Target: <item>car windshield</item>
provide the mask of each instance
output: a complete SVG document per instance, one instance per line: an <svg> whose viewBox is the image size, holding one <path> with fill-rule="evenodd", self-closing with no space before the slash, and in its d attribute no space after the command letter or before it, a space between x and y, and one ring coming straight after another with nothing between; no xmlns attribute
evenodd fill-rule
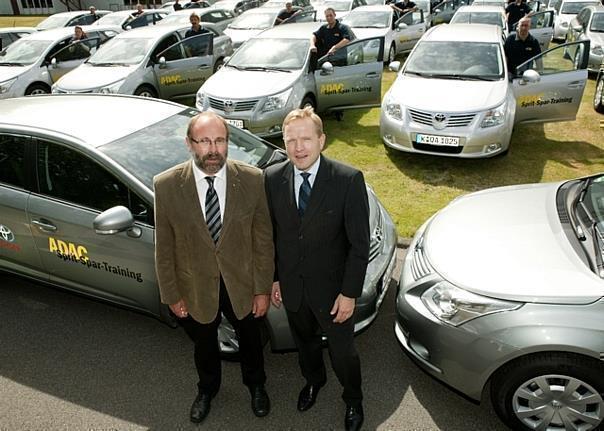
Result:
<svg viewBox="0 0 604 431"><path fill-rule="evenodd" d="M565 2L562 6L561 12L559 13L566 14L571 14L575 15L582 9L587 6L592 6L592 5L596 6L600 4L599 2L595 2L591 1L593 2Z"/></svg>
<svg viewBox="0 0 604 431"><path fill-rule="evenodd" d="M480 24L487 24L496 25L503 28L503 16L501 13L493 12L457 12L451 21L451 23L457 23Z"/></svg>
<svg viewBox="0 0 604 431"><path fill-rule="evenodd" d="M273 69L277 69L296 70L302 68L309 52L310 44L309 39L276 39L254 38L249 40L238 49L233 55L226 66L244 69L264 68Z"/></svg>
<svg viewBox="0 0 604 431"><path fill-rule="evenodd" d="M390 17L392 13L388 11L373 12L367 11L354 10L341 20L351 27L362 28L387 28L389 25Z"/></svg>
<svg viewBox="0 0 604 431"><path fill-rule="evenodd" d="M351 10L352 2L347 0L322 0L324 1L319 1L315 3L315 9L319 9L332 8L336 11L347 11Z"/></svg>
<svg viewBox="0 0 604 431"><path fill-rule="evenodd" d="M366 4L369 5L383 5L385 4L385 0L366 0Z"/></svg>
<svg viewBox="0 0 604 431"><path fill-rule="evenodd" d="M34 64L52 43L52 41L46 40L31 40L27 38L17 40L0 53L0 63L6 64L25 65Z"/></svg>
<svg viewBox="0 0 604 431"><path fill-rule="evenodd" d="M122 14L108 14L101 18L96 22L96 24L101 25L113 25L118 26L122 25L123 22L128 22L131 18L131 16Z"/></svg>
<svg viewBox="0 0 604 431"><path fill-rule="evenodd" d="M189 108L180 113L130 135L99 147L101 151L123 167L152 190L153 177L167 169L189 159L190 155L184 141L188 124L192 116L196 115L199 111ZM256 167L264 167L273 156L274 149L259 139L239 129L229 126L229 159L242 161Z"/></svg>
<svg viewBox="0 0 604 431"><path fill-rule="evenodd" d="M145 57L153 45L153 39L141 38L114 38L106 43L89 58L88 63L92 65L132 65L140 63Z"/></svg>
<svg viewBox="0 0 604 431"><path fill-rule="evenodd" d="M597 13L595 14L594 14L591 22L590 31L595 32L604 32L604 13Z"/></svg>
<svg viewBox="0 0 604 431"><path fill-rule="evenodd" d="M426 41L418 44L406 63L403 73L421 76L448 79L486 79L497 80L503 78L503 62L499 45L495 43L455 41Z"/></svg>
<svg viewBox="0 0 604 431"><path fill-rule="evenodd" d="M236 18L228 27L232 29L266 29L272 27L274 24L276 17L275 13L259 13L243 14Z"/></svg>
<svg viewBox="0 0 604 431"><path fill-rule="evenodd" d="M472 5L481 6L499 6L504 8L508 5L503 1L487 1L480 0L472 2Z"/></svg>
<svg viewBox="0 0 604 431"><path fill-rule="evenodd" d="M64 27L72 17L70 16L50 16L39 23L36 27L39 30L45 30L55 28Z"/></svg>

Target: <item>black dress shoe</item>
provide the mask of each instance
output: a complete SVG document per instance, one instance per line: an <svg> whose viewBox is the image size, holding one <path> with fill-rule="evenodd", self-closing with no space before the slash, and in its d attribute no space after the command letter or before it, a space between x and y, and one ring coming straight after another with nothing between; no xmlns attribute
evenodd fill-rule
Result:
<svg viewBox="0 0 604 431"><path fill-rule="evenodd" d="M252 410L257 417L263 417L269 414L270 408L270 401L267 393L263 385L259 385L250 387L251 401Z"/></svg>
<svg viewBox="0 0 604 431"><path fill-rule="evenodd" d="M356 406L347 406L346 410L345 419L345 431L356 431L360 430L364 420L364 415L362 405Z"/></svg>
<svg viewBox="0 0 604 431"><path fill-rule="evenodd" d="M211 405L211 401L215 394L201 393L196 397L191 407L190 414L190 418L191 422L196 423L200 423L206 418L210 411Z"/></svg>
<svg viewBox="0 0 604 431"><path fill-rule="evenodd" d="M315 403L318 393L320 389L324 384L317 384L319 385L308 384L304 386L299 395L298 400L297 409L302 412L310 409Z"/></svg>

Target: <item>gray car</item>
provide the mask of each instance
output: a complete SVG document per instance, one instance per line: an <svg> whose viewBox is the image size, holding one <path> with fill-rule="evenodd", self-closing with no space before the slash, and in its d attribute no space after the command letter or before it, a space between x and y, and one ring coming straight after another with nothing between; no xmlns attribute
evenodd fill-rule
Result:
<svg viewBox="0 0 604 431"><path fill-rule="evenodd" d="M604 7L600 6L587 6L580 11L575 18L571 20L568 28L567 39L568 42L580 40L590 40L590 52L588 64L588 71L596 73L599 71L600 65L604 59Z"/></svg>
<svg viewBox="0 0 604 431"><path fill-rule="evenodd" d="M9 45L22 37L37 31L34 27L9 27L7 28L0 28L0 50L1 50L9 46Z"/></svg>
<svg viewBox="0 0 604 431"><path fill-rule="evenodd" d="M144 9L141 15L133 16L131 10L124 10L111 13L104 16L95 23L97 25L111 25L120 26L123 30L127 30L157 24L170 13L162 9Z"/></svg>
<svg viewBox="0 0 604 431"><path fill-rule="evenodd" d="M173 323L167 307L160 304L154 265L153 175L190 158L184 142L188 121L199 111L173 102L129 96L73 95L54 95L0 101L0 254L0 269L22 275L66 289L144 312ZM392 220L373 192L369 189L371 241L370 260L362 295L357 301L354 328L358 331L368 326L375 318L387 290L395 263L396 234ZM229 157L263 168L286 157L283 151L245 131L232 127L230 131ZM266 323L266 332L274 350L294 348L284 309L271 308ZM222 350L229 353L237 350L237 340L231 326L223 325L220 332Z"/></svg>
<svg viewBox="0 0 604 431"><path fill-rule="evenodd" d="M247 129L260 136L280 136L283 119L292 109L309 105L315 107L318 112L376 106L380 104L382 65L384 42L382 37L370 39L356 40L332 54L316 60L316 54L311 55L309 36L320 24L313 22L277 26L252 38L238 49L222 68L199 89L196 105L199 110L212 110L222 115L233 125Z"/></svg>
<svg viewBox="0 0 604 431"><path fill-rule="evenodd" d="M190 25L190 15L194 13L199 16L201 23L212 23L215 27L217 29L223 32L230 23L235 19L235 15L230 10L218 7L209 7L211 8L196 9L192 11L190 10L182 10L172 13L161 22L160 25L181 25L183 26Z"/></svg>
<svg viewBox="0 0 604 431"><path fill-rule="evenodd" d="M52 88L53 93L82 93L127 94L175 100L193 99L200 85L221 67L224 58L232 54L231 40L210 24L203 24L208 33L186 38L184 36L189 27L175 26L157 26L135 29L121 34L96 53L85 63L60 79Z"/></svg>
<svg viewBox="0 0 604 431"><path fill-rule="evenodd" d="M112 12L108 10L96 10L96 17L87 10L83 10L79 11L73 11L56 13L41 21L36 27L37 30L46 30L63 27L72 27L77 25L81 26L94 24L97 19Z"/></svg>
<svg viewBox="0 0 604 431"><path fill-rule="evenodd" d="M604 289L603 238L604 218L604 175L558 183L522 185L485 190L458 198L433 216L417 231L404 260L396 302L395 334L403 349L422 369L473 400L491 402L500 418L513 430L597 430L604 422Z"/></svg>

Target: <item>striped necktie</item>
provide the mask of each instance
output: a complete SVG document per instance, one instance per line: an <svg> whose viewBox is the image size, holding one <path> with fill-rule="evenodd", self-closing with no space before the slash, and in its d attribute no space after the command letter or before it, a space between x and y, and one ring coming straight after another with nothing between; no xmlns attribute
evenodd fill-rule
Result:
<svg viewBox="0 0 604 431"><path fill-rule="evenodd" d="M222 225L220 214L220 206L217 193L214 187L214 181L215 177L211 176L204 177L207 181L209 186L206 194L205 207L206 222L211 236L215 243L218 242Z"/></svg>
<svg viewBox="0 0 604 431"><path fill-rule="evenodd" d="M308 204L310 197L311 190L311 186L309 182L310 173L302 172L300 175L302 176L303 180L299 190L298 201L298 212L300 217L303 216Z"/></svg>

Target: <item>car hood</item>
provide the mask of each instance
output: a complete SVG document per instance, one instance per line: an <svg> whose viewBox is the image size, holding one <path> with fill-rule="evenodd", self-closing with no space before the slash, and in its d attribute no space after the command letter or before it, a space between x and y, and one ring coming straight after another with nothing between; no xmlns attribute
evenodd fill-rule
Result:
<svg viewBox="0 0 604 431"><path fill-rule="evenodd" d="M376 37L385 37L388 32L388 28L369 28L355 27L351 27L357 39L364 39ZM386 52L388 50L385 48Z"/></svg>
<svg viewBox="0 0 604 431"><path fill-rule="evenodd" d="M399 76L389 93L394 101L415 109L430 111L459 112L480 111L495 107L505 100L508 89L508 84L507 80L493 81L463 81L440 79L432 79L409 76Z"/></svg>
<svg viewBox="0 0 604 431"><path fill-rule="evenodd" d="M298 71L287 72L243 71L228 67L224 67L208 79L199 90L209 95L221 98L231 98L235 99L252 98L258 98L275 94L287 89L298 79L300 72Z"/></svg>
<svg viewBox="0 0 604 431"><path fill-rule="evenodd" d="M26 71L31 66L0 66L0 82L8 81L20 75Z"/></svg>
<svg viewBox="0 0 604 431"><path fill-rule="evenodd" d="M260 33L265 30L259 29L248 29L250 30L228 28L228 27L224 30L224 34L228 35L231 38L233 45L238 45L246 41L252 37Z"/></svg>
<svg viewBox="0 0 604 431"><path fill-rule="evenodd" d="M113 67L92 66L88 64L83 64L65 75L58 80L56 85L63 90L76 91L91 89L95 89L112 84L125 78L132 73L137 66L111 66Z"/></svg>
<svg viewBox="0 0 604 431"><path fill-rule="evenodd" d="M552 183L521 186L514 186L491 189L465 196L454 201L436 215L425 232L424 247L428 260L439 274L456 286L481 295L514 301L565 304L583 304L593 302L604 296L604 282L589 270L573 250L564 233L556 209L556 193L561 183Z"/></svg>

